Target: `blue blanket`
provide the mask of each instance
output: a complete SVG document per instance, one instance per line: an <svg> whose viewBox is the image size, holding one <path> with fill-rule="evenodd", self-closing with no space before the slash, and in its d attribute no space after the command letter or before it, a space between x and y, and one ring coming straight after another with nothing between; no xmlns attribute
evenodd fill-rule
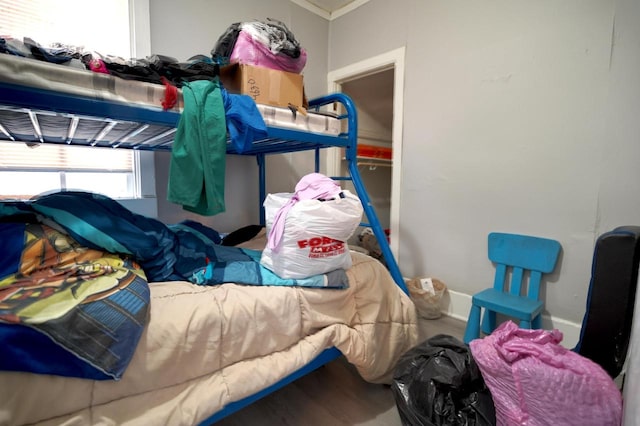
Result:
<svg viewBox="0 0 640 426"><path fill-rule="evenodd" d="M348 287L348 279L344 270L340 270L303 279L282 279L260 264L260 252L220 245L201 230L191 226L168 226L157 220L133 213L117 202L103 195L70 191L50 194L39 197L27 203L11 203L0 205L0 215L12 212L37 213L59 224L78 242L87 247L133 256L141 265L149 281L187 280L197 284L211 285L232 282L249 285L261 285L342 288Z"/></svg>

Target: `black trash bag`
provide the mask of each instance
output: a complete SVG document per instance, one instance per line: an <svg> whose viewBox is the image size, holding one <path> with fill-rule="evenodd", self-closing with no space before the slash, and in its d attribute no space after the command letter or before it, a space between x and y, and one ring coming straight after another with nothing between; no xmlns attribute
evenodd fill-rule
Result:
<svg viewBox="0 0 640 426"><path fill-rule="evenodd" d="M442 334L433 337L409 350L400 359L394 371L392 390L403 426L457 425L496 425L495 409L492 397L473 358L468 346L452 336Z"/></svg>
<svg viewBox="0 0 640 426"><path fill-rule="evenodd" d="M214 62L220 65L227 65L232 52L234 48L241 29L241 22L238 22L231 24L219 38L211 52L211 56Z"/></svg>

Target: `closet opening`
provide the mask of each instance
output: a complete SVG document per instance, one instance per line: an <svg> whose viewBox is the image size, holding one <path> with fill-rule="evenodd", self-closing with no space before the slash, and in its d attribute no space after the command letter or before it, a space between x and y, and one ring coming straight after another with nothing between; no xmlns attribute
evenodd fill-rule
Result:
<svg viewBox="0 0 640 426"><path fill-rule="evenodd" d="M352 98L358 113L358 169L383 229L388 230L390 249L397 260L400 237L399 215L401 170L404 64L404 47L357 63L328 73L329 92L343 92ZM331 176L345 176L348 163L344 159L344 153L336 150L327 157L327 174ZM351 245L366 247L376 243L372 235L367 237L365 229L358 229L352 238Z"/></svg>

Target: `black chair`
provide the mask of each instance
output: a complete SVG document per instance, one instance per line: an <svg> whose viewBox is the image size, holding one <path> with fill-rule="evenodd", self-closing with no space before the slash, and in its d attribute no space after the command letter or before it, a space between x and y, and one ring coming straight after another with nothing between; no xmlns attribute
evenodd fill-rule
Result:
<svg viewBox="0 0 640 426"><path fill-rule="evenodd" d="M631 332L640 258L640 226L621 226L600 236L595 243L592 265L592 273L587 301L587 309L583 319L580 338L574 351L602 366L612 378L616 378L623 368L627 354Z"/></svg>

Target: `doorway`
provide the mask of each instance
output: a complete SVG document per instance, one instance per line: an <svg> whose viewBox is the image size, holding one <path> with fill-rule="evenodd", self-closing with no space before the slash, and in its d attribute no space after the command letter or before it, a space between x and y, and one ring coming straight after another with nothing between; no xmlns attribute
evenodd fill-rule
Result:
<svg viewBox="0 0 640 426"><path fill-rule="evenodd" d="M392 152L391 161L369 161L363 159L358 168L382 226L390 230L390 248L395 258L398 259L399 237L399 217L401 178L403 101L404 67L404 47L333 71L328 74L329 92L344 92L352 98L358 111L358 145L390 147ZM341 150L335 149L327 157L327 173L331 176L344 174Z"/></svg>

